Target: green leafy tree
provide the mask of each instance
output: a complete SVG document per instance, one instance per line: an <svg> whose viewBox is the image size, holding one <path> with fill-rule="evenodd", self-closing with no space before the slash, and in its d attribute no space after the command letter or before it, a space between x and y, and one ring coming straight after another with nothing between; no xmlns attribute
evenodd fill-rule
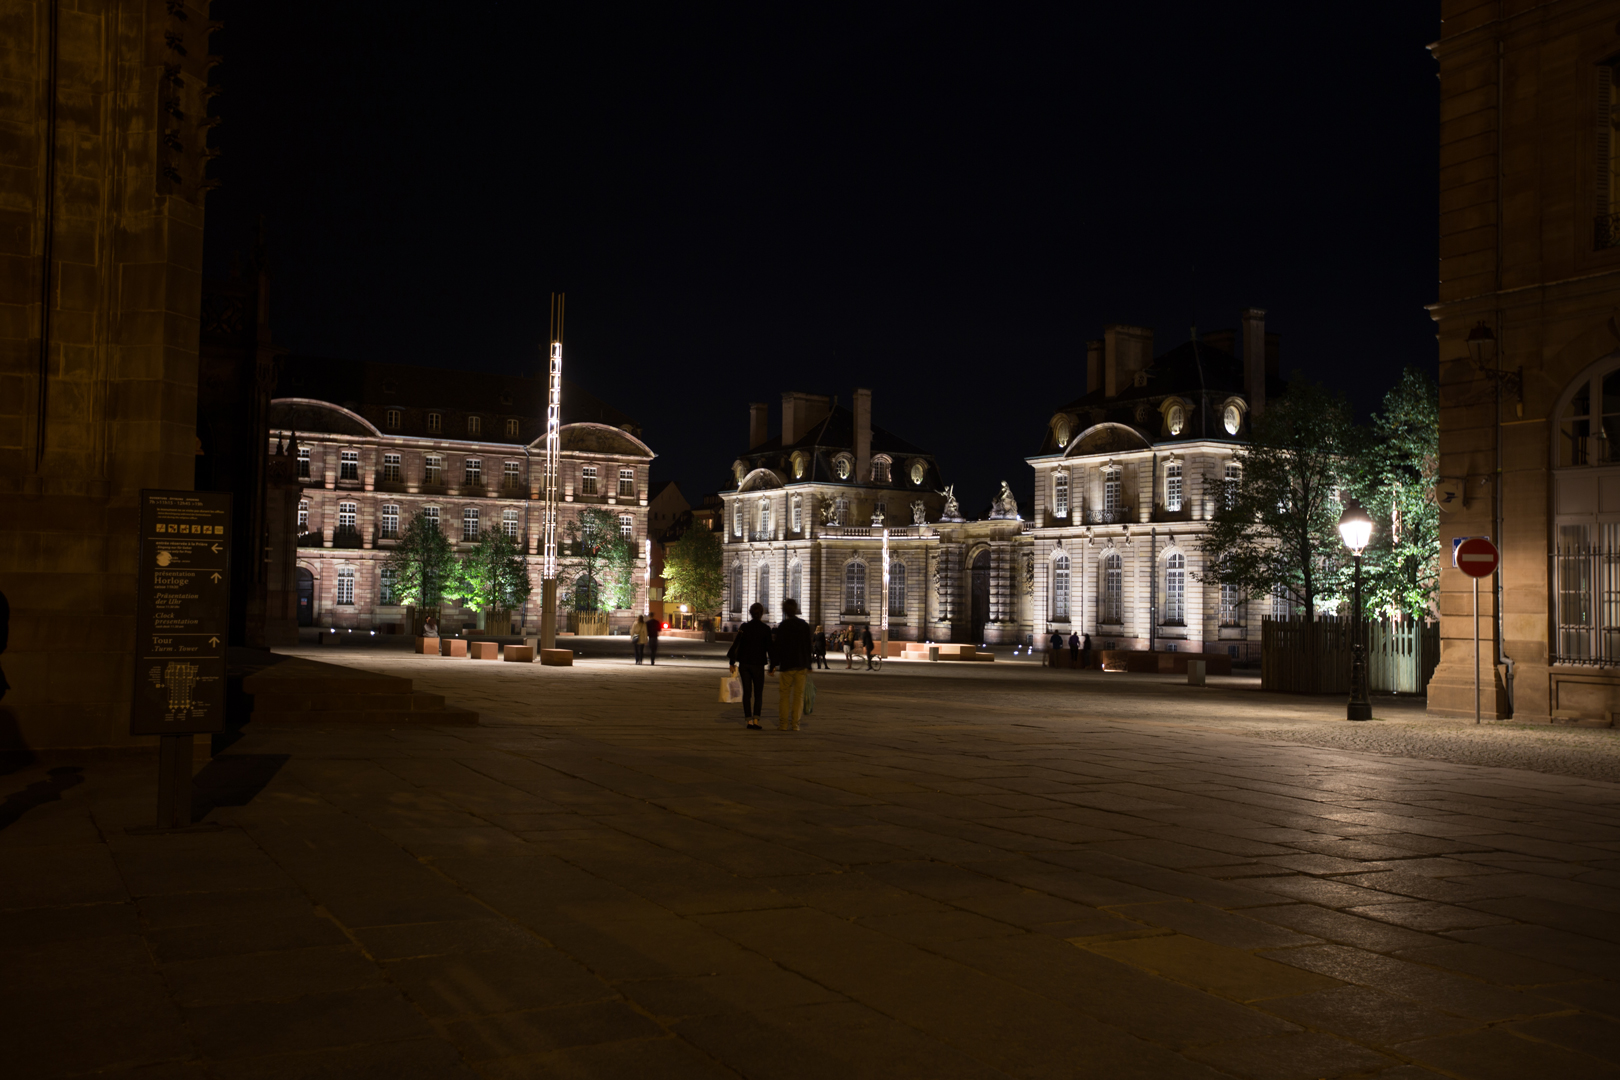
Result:
<svg viewBox="0 0 1620 1080"><path fill-rule="evenodd" d="M450 543L437 526L419 512L409 520L385 563L394 573L394 593L399 602L425 609L436 609L447 595L460 595L460 567L452 552Z"/></svg>
<svg viewBox="0 0 1620 1080"><path fill-rule="evenodd" d="M699 525L693 525L665 549L663 575L666 583L665 600L690 605L695 613L705 614L717 611L721 604L724 586L723 547L719 533Z"/></svg>
<svg viewBox="0 0 1620 1080"><path fill-rule="evenodd" d="M563 528L570 570L575 574L574 587L562 598L566 608L576 612L609 611L630 605L634 587L633 576L634 553L629 542L620 535L618 517L611 512L593 507L582 508L577 520L567 522Z"/></svg>
<svg viewBox="0 0 1620 1080"><path fill-rule="evenodd" d="M1270 403L1256 422L1251 443L1236 453L1242 479L1228 489L1200 545L1208 564L1199 579L1237 586L1248 598L1259 599L1279 588L1314 622L1318 602L1342 595L1346 557L1336 524L1342 511L1339 492L1348 485L1350 468L1362 441L1345 399L1297 377L1286 394Z"/></svg>
<svg viewBox="0 0 1620 1080"><path fill-rule="evenodd" d="M1376 524L1363 561L1363 595L1367 612L1399 612L1418 619L1430 613L1437 594L1439 579L1439 510L1431 495L1438 480L1438 386L1424 372L1409 367L1385 397L1381 410L1372 418L1371 437L1359 458L1355 487L1357 496Z"/></svg>
<svg viewBox="0 0 1620 1080"><path fill-rule="evenodd" d="M463 594L473 606L486 612L509 610L521 607L531 593L531 586L524 557L516 542L500 529L483 530L475 547L462 558L460 566Z"/></svg>

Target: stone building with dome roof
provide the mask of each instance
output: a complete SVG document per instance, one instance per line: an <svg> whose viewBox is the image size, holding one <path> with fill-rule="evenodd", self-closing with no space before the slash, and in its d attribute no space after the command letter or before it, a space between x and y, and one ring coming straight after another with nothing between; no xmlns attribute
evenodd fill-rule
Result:
<svg viewBox="0 0 1620 1080"><path fill-rule="evenodd" d="M295 437L299 483L297 577L299 623L345 630L408 633L407 612L394 594L383 563L404 527L420 511L431 517L458 551L470 548L483 530L500 529L516 540L528 559L533 593L514 619L533 632L539 622L546 383L541 379L308 357L285 358L269 414L271 449ZM614 625L622 628L645 606L645 547L650 464L654 457L636 422L565 380L562 396L559 531L590 505L613 513L636 554L634 606L616 615ZM476 623L478 614L445 606L440 625L451 631ZM578 577L564 549L559 560L559 596L566 596Z"/></svg>
<svg viewBox="0 0 1620 1080"><path fill-rule="evenodd" d="M1030 622L1037 637L1079 631L1101 648L1222 653L1242 661L1259 658L1260 616L1274 614L1227 587L1199 580L1205 563L1198 544L1229 485L1242 481L1235 455L1268 397L1282 393L1277 337L1265 332L1263 311L1249 308L1241 313L1241 330L1206 333L1155 357L1151 329L1111 324L1102 339L1088 344L1087 393L1058 409L1048 421L1038 453L1027 458L1035 474L1032 521L1028 522L1025 578Z"/></svg>

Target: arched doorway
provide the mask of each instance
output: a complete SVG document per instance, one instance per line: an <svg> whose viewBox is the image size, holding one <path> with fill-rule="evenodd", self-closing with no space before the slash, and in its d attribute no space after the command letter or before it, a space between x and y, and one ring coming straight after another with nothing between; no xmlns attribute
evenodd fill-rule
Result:
<svg viewBox="0 0 1620 1080"><path fill-rule="evenodd" d="M970 643L977 646L983 643L985 626L988 620L990 592L990 558L988 550L981 550L972 558L970 574L970 614L971 634Z"/></svg>
<svg viewBox="0 0 1620 1080"><path fill-rule="evenodd" d="M300 566L297 570L297 625L302 626L314 626L314 585L311 571Z"/></svg>

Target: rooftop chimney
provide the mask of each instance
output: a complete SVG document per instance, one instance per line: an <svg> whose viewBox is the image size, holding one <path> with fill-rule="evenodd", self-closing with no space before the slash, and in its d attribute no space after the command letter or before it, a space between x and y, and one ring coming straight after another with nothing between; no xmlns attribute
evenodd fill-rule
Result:
<svg viewBox="0 0 1620 1080"><path fill-rule="evenodd" d="M1151 365L1153 349L1153 333L1151 329L1120 324L1106 326L1104 342L1105 396L1112 399L1122 390L1134 386L1136 374L1147 369Z"/></svg>
<svg viewBox="0 0 1620 1080"><path fill-rule="evenodd" d="M764 403L751 403L749 407L749 447L751 451L767 441L768 405Z"/></svg>
<svg viewBox="0 0 1620 1080"><path fill-rule="evenodd" d="M823 395L815 395L802 392L785 392L782 397L782 444L784 448L799 440L828 415L830 408L829 398Z"/></svg>
<svg viewBox="0 0 1620 1080"><path fill-rule="evenodd" d="M1245 394L1251 415L1258 416L1264 411L1267 368L1266 349L1265 310L1256 308L1246 308L1241 313Z"/></svg>
<svg viewBox="0 0 1620 1080"><path fill-rule="evenodd" d="M1103 386L1104 364L1104 340L1087 341L1086 382L1086 391L1088 395L1097 391Z"/></svg>
<svg viewBox="0 0 1620 1080"><path fill-rule="evenodd" d="M871 391L867 389L857 389L854 393L854 434L855 478L857 482L864 483L870 481L871 469Z"/></svg>

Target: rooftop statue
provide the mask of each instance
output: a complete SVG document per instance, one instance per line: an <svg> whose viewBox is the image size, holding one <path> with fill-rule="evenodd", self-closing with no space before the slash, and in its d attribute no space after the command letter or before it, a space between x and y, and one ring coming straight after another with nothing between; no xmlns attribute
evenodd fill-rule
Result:
<svg viewBox="0 0 1620 1080"><path fill-rule="evenodd" d="M939 493L946 499L940 521L962 521L958 502L954 494L954 485L948 485Z"/></svg>

